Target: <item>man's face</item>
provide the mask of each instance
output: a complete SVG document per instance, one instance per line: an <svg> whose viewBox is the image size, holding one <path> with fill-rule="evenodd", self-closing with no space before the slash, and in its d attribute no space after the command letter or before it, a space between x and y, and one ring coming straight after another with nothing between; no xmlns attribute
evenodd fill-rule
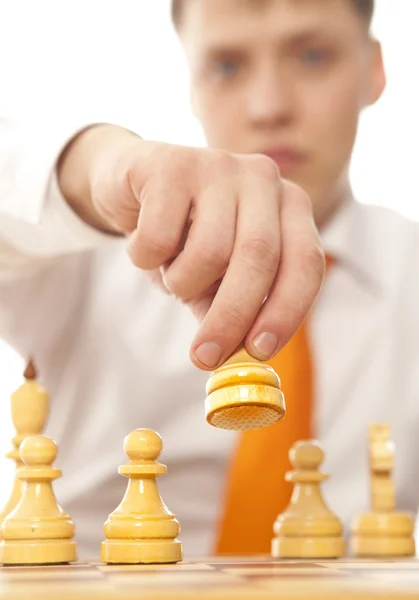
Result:
<svg viewBox="0 0 419 600"><path fill-rule="evenodd" d="M266 153L277 162L283 176L301 185L311 195L318 224L322 224L342 195L347 179L347 170L355 138L360 110L378 98L385 84L379 47L368 38L366 25L349 0L272 0L267 2L242 0L185 0L183 19L180 32L191 71L191 91L194 110L202 124L209 146L237 153Z"/></svg>

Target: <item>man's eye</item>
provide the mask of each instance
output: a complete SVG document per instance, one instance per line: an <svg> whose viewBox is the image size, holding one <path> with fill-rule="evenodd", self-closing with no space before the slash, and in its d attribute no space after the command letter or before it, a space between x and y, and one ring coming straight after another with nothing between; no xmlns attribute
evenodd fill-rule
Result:
<svg viewBox="0 0 419 600"><path fill-rule="evenodd" d="M323 50L313 49L309 49L311 50L306 50L301 53L301 58L305 63L315 65L324 62L327 58L327 52Z"/></svg>
<svg viewBox="0 0 419 600"><path fill-rule="evenodd" d="M216 63L215 68L216 72L220 75L225 76L231 76L235 74L238 70L239 66L238 61L231 59L226 60L221 60Z"/></svg>

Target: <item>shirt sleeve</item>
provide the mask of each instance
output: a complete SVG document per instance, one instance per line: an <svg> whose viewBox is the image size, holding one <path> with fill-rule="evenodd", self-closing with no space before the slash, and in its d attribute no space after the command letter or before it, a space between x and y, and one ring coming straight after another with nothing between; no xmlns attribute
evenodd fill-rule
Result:
<svg viewBox="0 0 419 600"><path fill-rule="evenodd" d="M27 270L53 258L66 254L85 251L115 241L115 236L98 231L81 220L68 205L60 192L55 171L56 161L62 151L74 136L91 124L48 124L19 123L6 119L0 118L0 283L5 276L16 275L20 269Z"/></svg>

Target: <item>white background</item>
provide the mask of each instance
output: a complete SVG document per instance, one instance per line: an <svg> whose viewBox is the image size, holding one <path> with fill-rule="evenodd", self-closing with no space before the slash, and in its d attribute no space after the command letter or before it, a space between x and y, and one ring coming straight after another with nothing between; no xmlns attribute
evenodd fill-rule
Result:
<svg viewBox="0 0 419 600"><path fill-rule="evenodd" d="M201 145L205 143L199 125L189 112L187 73L180 47L169 22L169 0L0 0L0 114L25 118L32 115L41 120L52 114L68 119L118 122L129 127L145 137L184 144ZM419 131L419 79L417 63L419 44L417 25L419 18L419 0L376 0L378 4L374 24L374 32L382 40L387 67L388 85L384 96L377 106L367 111L362 120L352 168L353 187L360 201L387 205L414 219L419 219L419 197L416 181L419 152L417 142ZM9 413L9 394L21 381L22 360L0 342L0 505L9 493L8 481L13 468L2 456L9 448L13 433Z"/></svg>

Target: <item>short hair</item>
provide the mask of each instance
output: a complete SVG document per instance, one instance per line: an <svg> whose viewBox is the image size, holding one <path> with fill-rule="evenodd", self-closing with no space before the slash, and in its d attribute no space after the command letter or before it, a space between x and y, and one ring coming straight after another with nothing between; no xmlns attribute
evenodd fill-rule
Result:
<svg viewBox="0 0 419 600"><path fill-rule="evenodd" d="M365 21L369 30L371 23L373 17L375 5L375 0L350 0L354 7ZM179 28L182 16L185 0L171 0L171 13L172 21L176 29Z"/></svg>

